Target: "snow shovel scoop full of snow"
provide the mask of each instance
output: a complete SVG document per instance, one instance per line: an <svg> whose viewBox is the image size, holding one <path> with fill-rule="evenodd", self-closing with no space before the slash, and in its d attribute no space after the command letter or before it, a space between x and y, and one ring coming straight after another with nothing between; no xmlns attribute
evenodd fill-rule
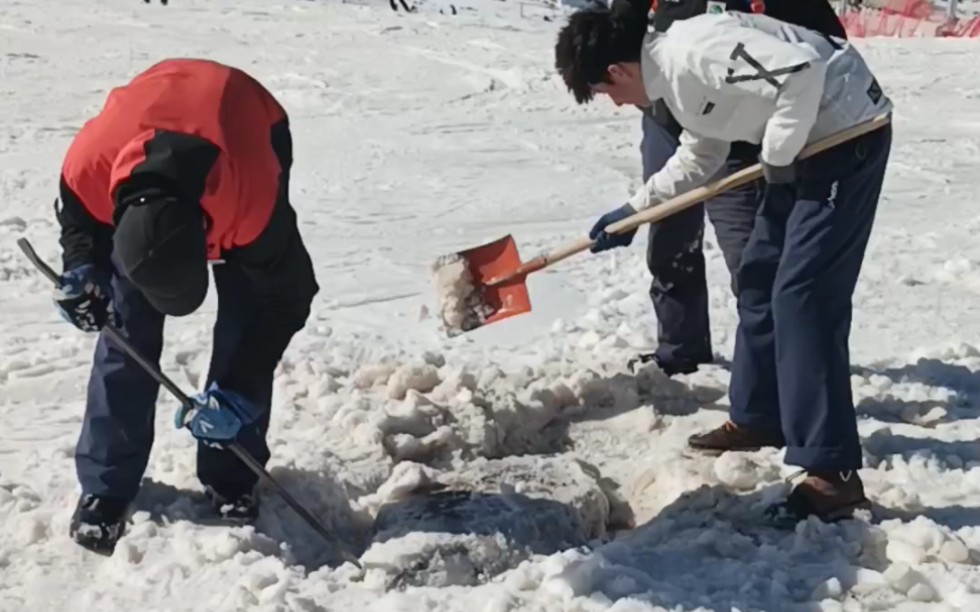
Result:
<svg viewBox="0 0 980 612"><path fill-rule="evenodd" d="M595 242L589 238L582 238L522 263L513 237L509 235L489 243L440 257L431 265L433 282L439 302L439 311L446 334L452 337L504 319L532 311L525 281L527 276L576 254L588 250ZM762 177L762 166L755 164L726 177L687 192L608 226L605 232L615 234L634 229L643 224L656 222L708 199ZM885 126L892 119L889 112L808 145L797 158L803 159Z"/></svg>
<svg viewBox="0 0 980 612"><path fill-rule="evenodd" d="M363 571L363 567L357 558L344 547L319 520L295 500L264 468L251 454L236 442L232 441L222 445L234 454L252 471L262 480L276 490L286 503L313 529L338 551L342 557ZM102 328L108 338L119 347L180 402L180 419L185 421L185 416L197 409L193 401L171 380L154 365L145 359L128 341L115 326L108 324ZM20 238L17 242L22 251L37 269L54 284L59 284L59 276L38 255L26 238Z"/></svg>

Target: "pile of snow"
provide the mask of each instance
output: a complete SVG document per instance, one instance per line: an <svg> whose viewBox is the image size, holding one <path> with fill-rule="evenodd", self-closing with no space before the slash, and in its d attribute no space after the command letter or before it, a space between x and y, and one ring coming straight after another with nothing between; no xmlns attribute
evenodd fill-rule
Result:
<svg viewBox="0 0 980 612"><path fill-rule="evenodd" d="M345 424L359 423L366 436L380 435L387 451L394 459L433 462L438 460L451 461L453 457L497 457L525 452L555 450L561 446L547 430L565 406L576 403L577 399L557 382L554 388L536 393L520 391L528 381L522 376L508 376L495 368L482 371L479 378L468 370L446 365L439 369L432 364L407 364L396 368L370 364L360 369L353 377L362 386L368 379L375 388L383 388L388 401L383 413L368 405L361 405L370 415L355 415L347 411L339 412L334 418Z"/></svg>
<svg viewBox="0 0 980 612"><path fill-rule="evenodd" d="M364 442L381 440L387 454L396 461L407 460L440 465L481 457L492 458L531 453L559 452L568 447L567 428L571 420L610 411L626 412L649 401L657 412L670 412L682 403L692 401L690 388L683 383L667 379L654 365L643 367L635 375L626 372L621 362L583 371L574 360L586 353L575 344L565 347L562 360L506 371L492 364L476 362L472 365L450 365L442 355L430 352L414 363L368 363L355 370L349 377L350 384L368 396L385 398L369 402L361 397L344 403L330 416L333 422Z"/></svg>

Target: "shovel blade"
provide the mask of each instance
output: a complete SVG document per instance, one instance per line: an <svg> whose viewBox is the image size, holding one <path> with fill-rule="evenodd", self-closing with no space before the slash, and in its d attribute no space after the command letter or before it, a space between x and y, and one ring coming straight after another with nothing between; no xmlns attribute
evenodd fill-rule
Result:
<svg viewBox="0 0 980 612"><path fill-rule="evenodd" d="M517 270L521 264L516 244L512 236L508 235L500 239L459 253L465 260L473 279L474 289L481 299L486 317L465 331L531 311L531 306L524 276L517 277L509 281L491 286L484 284L489 280L505 276Z"/></svg>

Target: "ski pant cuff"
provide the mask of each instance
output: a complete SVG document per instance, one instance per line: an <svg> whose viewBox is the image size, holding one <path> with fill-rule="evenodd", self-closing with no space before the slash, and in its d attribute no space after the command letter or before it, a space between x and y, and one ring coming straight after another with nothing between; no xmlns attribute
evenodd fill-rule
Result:
<svg viewBox="0 0 980 612"><path fill-rule="evenodd" d="M858 470L862 468L862 456L860 447L853 449L837 447L809 447L787 446L784 462L788 464L798 466L807 470Z"/></svg>
<svg viewBox="0 0 980 612"><path fill-rule="evenodd" d="M759 412L746 412L732 409L729 414L730 420L737 426L753 430L764 431L781 431L781 424L778 412L774 412L770 414Z"/></svg>

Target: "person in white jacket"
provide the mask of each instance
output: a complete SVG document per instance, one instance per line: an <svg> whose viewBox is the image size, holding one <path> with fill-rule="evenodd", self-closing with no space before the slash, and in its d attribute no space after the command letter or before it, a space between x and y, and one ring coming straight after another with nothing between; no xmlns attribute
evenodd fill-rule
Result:
<svg viewBox="0 0 980 612"><path fill-rule="evenodd" d="M891 146L890 124L803 161L797 158L806 144L891 111L891 103L857 51L847 42L761 15L738 13L705 14L675 23L664 33L647 32L646 22L601 7L575 12L558 35L555 66L580 104L604 93L616 103L645 106L661 98L683 128L677 151L626 204L602 216L590 231L593 253L630 244L636 231L609 235L605 226L717 178L734 140L761 144L760 162L768 185L738 271L739 317L729 394L731 402L730 420L720 428L689 438L691 447L710 452L756 449L765 446L786 447L785 461L805 468L807 476L774 511L794 519L814 515L824 520L837 520L869 504L857 471L863 463L850 384L849 336L853 295L876 211Z"/></svg>

